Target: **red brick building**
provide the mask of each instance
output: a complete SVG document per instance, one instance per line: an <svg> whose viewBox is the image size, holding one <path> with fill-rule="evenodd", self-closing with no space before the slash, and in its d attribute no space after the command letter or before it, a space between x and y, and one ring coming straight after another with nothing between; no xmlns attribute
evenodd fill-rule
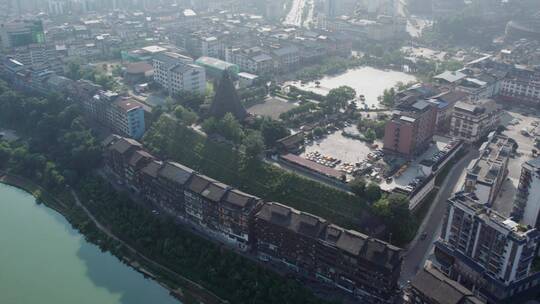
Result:
<svg viewBox="0 0 540 304"><path fill-rule="evenodd" d="M391 120L387 124L385 129L384 144L384 149L390 152L400 154L409 158L419 155L428 147L436 130L437 111L436 106L426 101L418 101L399 105Z"/></svg>

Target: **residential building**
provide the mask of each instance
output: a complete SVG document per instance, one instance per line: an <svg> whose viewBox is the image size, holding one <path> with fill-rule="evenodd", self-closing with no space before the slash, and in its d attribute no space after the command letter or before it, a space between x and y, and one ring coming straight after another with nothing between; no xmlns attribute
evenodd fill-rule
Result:
<svg viewBox="0 0 540 304"><path fill-rule="evenodd" d="M206 90L206 76L205 69L197 65L193 64L193 60L191 58L175 53L166 52L157 54L153 59L154 76L154 80L171 94L179 93L184 91L193 93L204 94Z"/></svg>
<svg viewBox="0 0 540 304"><path fill-rule="evenodd" d="M206 69L206 74L219 79L220 79L225 71L229 72L232 75L236 77L239 72L239 67L236 65L216 58L210 57L200 57L194 62L198 65Z"/></svg>
<svg viewBox="0 0 540 304"><path fill-rule="evenodd" d="M450 135L454 137L465 141L471 143L479 141L482 137L495 130L499 124L502 111L501 107L494 102L496 101L489 99L474 101L461 101L456 103L452 114L450 128Z"/></svg>
<svg viewBox="0 0 540 304"><path fill-rule="evenodd" d="M142 137L145 131L144 109L142 104L135 100L119 96L118 94L110 91L100 91L91 98L83 100L83 107L86 115L110 128L115 132L133 138L138 139Z"/></svg>
<svg viewBox="0 0 540 304"><path fill-rule="evenodd" d="M268 74L273 72L275 68L274 63L274 59L268 54L263 52L261 48L257 47L255 47L248 49L242 49L238 48L228 49L226 53L226 61L235 64L239 66L241 71L252 73L260 75Z"/></svg>
<svg viewBox="0 0 540 304"><path fill-rule="evenodd" d="M324 283L333 285L356 296L378 302L390 302L397 298L398 290L397 282L399 277L402 260L401 249L384 242L351 230L347 230L332 224L321 218L277 203L263 203L261 199L245 193L205 176L177 163L160 160L145 151L141 144L134 140L116 135L111 135L104 141L106 169L116 177L119 184L125 184L144 198L153 203L166 213L175 217L179 221L208 236L243 251L250 250L261 259L285 264L300 275L307 275Z"/></svg>
<svg viewBox="0 0 540 304"><path fill-rule="evenodd" d="M530 160L522 164L521 174L514 203L514 208L512 214L513 218L521 223L521 224L540 229L540 158L535 158L537 159Z"/></svg>
<svg viewBox="0 0 540 304"><path fill-rule="evenodd" d="M308 213L302 212L278 203L266 203L255 216L253 226L253 233L256 241L255 248L261 260L282 264L294 272L305 275L326 283L334 285L343 290L356 296L374 299L378 302L384 302L391 301L396 294L399 274L402 261L401 250L389 244L354 231L348 230L332 224L321 218Z"/></svg>
<svg viewBox="0 0 540 304"><path fill-rule="evenodd" d="M485 299L490 303L498 303L532 288L537 288L540 283L540 272L536 272L532 267L536 254L540 238L540 234L536 229L523 226L493 209L477 199L474 194L461 192L455 194L448 202L448 206L443 225L440 239L435 244L435 257L439 268L452 279L457 281L469 289L474 291L480 298Z"/></svg>
<svg viewBox="0 0 540 304"><path fill-rule="evenodd" d="M274 59L275 65L275 69L281 71L289 71L295 69L300 63L300 54L299 49L295 46L285 46L274 49L271 53Z"/></svg>
<svg viewBox="0 0 540 304"><path fill-rule="evenodd" d="M502 81L500 93L500 97L504 100L513 102L516 101L535 106L540 106L540 69L533 69L522 66L515 66Z"/></svg>
<svg viewBox="0 0 540 304"><path fill-rule="evenodd" d="M32 44L41 44L45 43L45 36L42 20L20 20L6 23L0 23L0 40L3 48L9 48L25 46Z"/></svg>
<svg viewBox="0 0 540 304"><path fill-rule="evenodd" d="M494 134L494 132L489 135L488 141L483 144L480 148L480 157L472 161L468 167L464 187L464 191L468 193L474 193L479 202L491 206L496 198L508 173L508 164L513 148L513 144L508 137Z"/></svg>
<svg viewBox="0 0 540 304"><path fill-rule="evenodd" d="M406 294L407 298L406 303L411 304L481 304L486 303L473 294L473 292L457 282L452 280L446 276L429 262L428 262L424 268L417 273L415 277L411 280L410 285L407 289Z"/></svg>
<svg viewBox="0 0 540 304"><path fill-rule="evenodd" d="M420 154L425 151L431 141L436 129L437 108L432 104L423 100L413 102L403 103L397 106L392 118L387 124L385 129L384 144L384 149L389 152L400 154L410 158Z"/></svg>
<svg viewBox="0 0 540 304"><path fill-rule="evenodd" d="M445 133L449 131L451 122L451 119L455 104L459 101L463 101L468 99L469 94L458 90L451 90L436 95L427 100L437 106L437 116L436 123L438 132Z"/></svg>

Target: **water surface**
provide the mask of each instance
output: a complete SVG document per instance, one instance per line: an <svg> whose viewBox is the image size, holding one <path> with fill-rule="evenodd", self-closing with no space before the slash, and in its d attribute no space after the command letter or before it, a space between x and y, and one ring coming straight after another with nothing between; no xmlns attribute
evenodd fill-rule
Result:
<svg viewBox="0 0 540 304"><path fill-rule="evenodd" d="M5 304L156 304L176 304L180 303L169 295L168 291L155 282L144 278L142 274L123 264L115 257L108 253L103 253L94 245L87 242L60 214L42 205L36 205L34 198L26 192L0 183L0 303Z"/></svg>

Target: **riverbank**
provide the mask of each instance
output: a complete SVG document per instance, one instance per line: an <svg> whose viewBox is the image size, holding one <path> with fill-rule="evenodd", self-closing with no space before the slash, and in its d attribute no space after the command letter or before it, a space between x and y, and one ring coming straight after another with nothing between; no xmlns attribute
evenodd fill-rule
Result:
<svg viewBox="0 0 540 304"><path fill-rule="evenodd" d="M53 195L45 189L31 180L15 175L0 171L0 183L15 187L27 192L35 197L38 204L42 203L49 208L54 210L60 214L80 233L85 236L86 240L97 245L100 249L109 251L123 263L129 266L136 271L155 281L169 292L172 296L186 304L196 303L215 304L227 303L200 285L146 257L114 235L104 226L97 221L82 204L73 190ZM55 198L56 195L62 196L62 200ZM90 221L94 225L89 225Z"/></svg>

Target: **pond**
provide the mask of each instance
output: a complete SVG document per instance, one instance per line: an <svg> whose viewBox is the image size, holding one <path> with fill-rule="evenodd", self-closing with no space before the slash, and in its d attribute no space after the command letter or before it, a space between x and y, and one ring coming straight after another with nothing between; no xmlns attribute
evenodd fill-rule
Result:
<svg viewBox="0 0 540 304"><path fill-rule="evenodd" d="M101 252L97 246L89 243L59 214L43 205L37 205L33 196L16 188L0 184L0 303L7 304L97 304L146 304L150 303L171 304L181 303L168 294L167 290L154 281L146 279L141 274L124 264L111 254Z"/></svg>

